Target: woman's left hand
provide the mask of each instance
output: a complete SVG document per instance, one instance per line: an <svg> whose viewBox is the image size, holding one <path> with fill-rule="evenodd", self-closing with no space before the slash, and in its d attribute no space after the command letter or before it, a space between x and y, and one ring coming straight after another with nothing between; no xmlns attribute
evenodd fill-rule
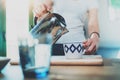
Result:
<svg viewBox="0 0 120 80"><path fill-rule="evenodd" d="M83 46L84 46L86 50L85 53L87 55L91 55L95 53L98 47L99 42L99 38L97 34L93 34L89 39L83 42Z"/></svg>

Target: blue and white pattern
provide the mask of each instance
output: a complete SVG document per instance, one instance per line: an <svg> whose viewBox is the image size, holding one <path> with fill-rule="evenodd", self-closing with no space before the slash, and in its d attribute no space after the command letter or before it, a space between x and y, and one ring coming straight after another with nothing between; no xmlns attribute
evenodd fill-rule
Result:
<svg viewBox="0 0 120 80"><path fill-rule="evenodd" d="M63 45L65 56L67 59L78 59L82 58L83 53L84 55L85 49L83 46L82 42L74 42L72 43L64 43Z"/></svg>
<svg viewBox="0 0 120 80"><path fill-rule="evenodd" d="M75 43L71 43L73 44L64 44L64 49L65 53L76 53L74 52L79 53L80 53L84 51L84 48L81 43L77 44Z"/></svg>

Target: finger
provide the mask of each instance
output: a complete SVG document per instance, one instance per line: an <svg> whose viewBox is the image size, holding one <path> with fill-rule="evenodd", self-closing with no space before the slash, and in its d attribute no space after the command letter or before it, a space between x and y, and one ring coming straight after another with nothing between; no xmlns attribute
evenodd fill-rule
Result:
<svg viewBox="0 0 120 80"><path fill-rule="evenodd" d="M86 48L86 46L87 40L83 42L82 43L83 47Z"/></svg>
<svg viewBox="0 0 120 80"><path fill-rule="evenodd" d="M86 44L87 42L87 40L83 41L83 44Z"/></svg>
<svg viewBox="0 0 120 80"><path fill-rule="evenodd" d="M95 49L91 52L85 52L85 55L94 55L96 51L96 49Z"/></svg>
<svg viewBox="0 0 120 80"><path fill-rule="evenodd" d="M96 46L97 45L93 44L86 50L86 53L91 54L95 52L96 50Z"/></svg>
<svg viewBox="0 0 120 80"><path fill-rule="evenodd" d="M41 4L42 11L45 13L49 11L47 11L47 7L44 3L42 6Z"/></svg>
<svg viewBox="0 0 120 80"><path fill-rule="evenodd" d="M91 50L90 54L94 54L96 51L96 46L93 46L95 47Z"/></svg>
<svg viewBox="0 0 120 80"><path fill-rule="evenodd" d="M92 43L93 42L89 39L88 39L85 44L83 44L85 48L88 48Z"/></svg>
<svg viewBox="0 0 120 80"><path fill-rule="evenodd" d="M40 17L46 13L47 13L47 6L45 4L41 4L37 6L36 6L33 11L34 11L34 15L37 17Z"/></svg>
<svg viewBox="0 0 120 80"><path fill-rule="evenodd" d="M88 39L87 43L85 44L88 46L90 46L92 44L92 40Z"/></svg>
<svg viewBox="0 0 120 80"><path fill-rule="evenodd" d="M34 9L33 12L34 16L39 17L40 17L39 12L38 14L38 10Z"/></svg>
<svg viewBox="0 0 120 80"><path fill-rule="evenodd" d="M96 47L94 47L93 52L92 50L91 54L95 54L96 50Z"/></svg>
<svg viewBox="0 0 120 80"><path fill-rule="evenodd" d="M40 16L42 13L42 9L41 5L38 6L33 9L34 16L39 17L40 17Z"/></svg>

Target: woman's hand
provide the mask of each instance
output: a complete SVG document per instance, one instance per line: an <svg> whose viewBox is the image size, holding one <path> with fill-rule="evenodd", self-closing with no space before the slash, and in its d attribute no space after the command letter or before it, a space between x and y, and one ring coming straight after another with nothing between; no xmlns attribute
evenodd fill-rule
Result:
<svg viewBox="0 0 120 80"><path fill-rule="evenodd" d="M35 5L33 11L34 16L38 17L39 18L43 16L45 14L52 9L52 6L53 4L51 0L44 0L47 2L40 2L36 4Z"/></svg>
<svg viewBox="0 0 120 80"><path fill-rule="evenodd" d="M94 9L89 9L88 16L88 32L90 36L88 39L88 40L85 41L84 40L83 45L85 48L86 49L85 54L90 55L95 53L98 47L99 41L99 36L100 38L99 34L99 30L98 19L98 13L97 8L92 8Z"/></svg>
<svg viewBox="0 0 120 80"><path fill-rule="evenodd" d="M92 34L90 38L87 40L83 42L83 46L84 46L86 50L85 53L87 55L91 55L95 53L98 47L99 41L99 36L95 33L93 34Z"/></svg>
<svg viewBox="0 0 120 80"><path fill-rule="evenodd" d="M38 17L38 18L45 14L46 12L47 14L47 6L44 4L40 3L40 4L35 6L33 10L33 12L34 16Z"/></svg>

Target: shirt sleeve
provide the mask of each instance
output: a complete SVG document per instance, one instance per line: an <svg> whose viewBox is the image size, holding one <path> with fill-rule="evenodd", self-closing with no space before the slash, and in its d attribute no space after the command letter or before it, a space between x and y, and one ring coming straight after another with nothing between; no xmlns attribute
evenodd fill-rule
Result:
<svg viewBox="0 0 120 80"><path fill-rule="evenodd" d="M98 0L88 0L88 9L97 8L98 8Z"/></svg>

